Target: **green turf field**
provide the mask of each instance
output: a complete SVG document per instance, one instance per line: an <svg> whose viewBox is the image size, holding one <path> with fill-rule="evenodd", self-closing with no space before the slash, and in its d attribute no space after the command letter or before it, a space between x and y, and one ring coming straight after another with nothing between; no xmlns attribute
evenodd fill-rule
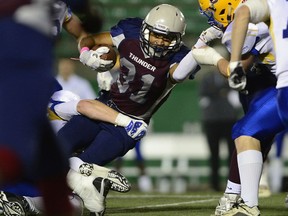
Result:
<svg viewBox="0 0 288 216"><path fill-rule="evenodd" d="M212 192L194 192L183 194L158 194L156 193L146 194L134 192L129 192L124 194L113 192L109 192L107 199L107 207L105 216L175 216L207 216L214 214L214 210L219 198L223 194ZM285 208L284 203L284 198L286 197L286 193L279 193L281 194L273 195L268 198L260 198L260 203L261 215L268 216L288 216L288 208ZM84 216L89 216L89 213L85 211Z"/></svg>

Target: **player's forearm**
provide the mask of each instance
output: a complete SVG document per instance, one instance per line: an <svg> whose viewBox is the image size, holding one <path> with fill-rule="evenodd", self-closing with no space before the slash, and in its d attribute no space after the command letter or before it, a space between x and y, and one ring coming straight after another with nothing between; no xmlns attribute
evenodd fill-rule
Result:
<svg viewBox="0 0 288 216"><path fill-rule="evenodd" d="M175 83L181 82L183 81L191 75L195 70L197 70L198 63L197 63L192 54L192 51L190 51L180 62L174 70L170 70L171 76L171 78L174 84ZM194 72L196 73L198 71Z"/></svg>
<svg viewBox="0 0 288 216"><path fill-rule="evenodd" d="M96 100L80 100L77 106L77 111L81 114L86 116L94 120L96 120L108 122L112 124L115 124L115 119L117 118L118 112L104 104Z"/></svg>
<svg viewBox="0 0 288 216"><path fill-rule="evenodd" d="M88 35L86 31L83 28L81 22L77 16L73 14L71 19L67 22L63 24L63 26L67 32L73 36L77 41L78 42L83 38Z"/></svg>
<svg viewBox="0 0 288 216"><path fill-rule="evenodd" d="M81 39L78 46L79 50L81 50L81 48L86 47L90 48L90 49L97 44L102 44L109 45L113 46L113 44L111 36L109 32L101 32L96 34L90 35Z"/></svg>
<svg viewBox="0 0 288 216"><path fill-rule="evenodd" d="M231 38L232 44L231 58L230 61L232 62L241 60L241 51L244 44L245 39L248 27L248 25L250 18L250 12L248 7L246 6L242 6L236 11L233 25L232 36L232 40Z"/></svg>
<svg viewBox="0 0 288 216"><path fill-rule="evenodd" d="M229 62L225 59L223 58L219 60L217 64L217 67L221 75L225 77L226 78L228 78L229 77L228 70L227 70Z"/></svg>

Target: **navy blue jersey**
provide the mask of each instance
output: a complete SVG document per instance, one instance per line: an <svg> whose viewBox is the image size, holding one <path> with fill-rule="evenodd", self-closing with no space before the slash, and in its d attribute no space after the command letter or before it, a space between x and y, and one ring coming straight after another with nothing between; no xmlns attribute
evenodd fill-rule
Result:
<svg viewBox="0 0 288 216"><path fill-rule="evenodd" d="M120 74L118 79L112 86L110 95L113 102L121 112L147 120L151 118L152 114L156 111L167 98L174 86L170 81L169 72L170 67L181 61L190 50L185 46L183 45L179 51L167 59L157 59L149 57L142 51L140 40L140 30L143 20L139 18L131 18L122 20L115 26L111 28L111 33L114 44L118 49L120 56Z"/></svg>

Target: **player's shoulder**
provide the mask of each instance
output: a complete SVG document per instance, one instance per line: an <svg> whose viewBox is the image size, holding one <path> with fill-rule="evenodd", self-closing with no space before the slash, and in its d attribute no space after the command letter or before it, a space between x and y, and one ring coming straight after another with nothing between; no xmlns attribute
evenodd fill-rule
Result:
<svg viewBox="0 0 288 216"><path fill-rule="evenodd" d="M113 37L123 34L125 37L126 38L139 38L140 30L140 29L142 25L143 19L135 17L136 18L126 18L121 20L114 26L110 29L110 32Z"/></svg>
<svg viewBox="0 0 288 216"><path fill-rule="evenodd" d="M178 63L189 53L191 49L190 49L184 44L182 44L182 45L179 50L179 51L176 52L172 57L170 61L173 65L173 63Z"/></svg>
<svg viewBox="0 0 288 216"><path fill-rule="evenodd" d="M138 17L127 17L129 18L125 18L119 21L117 25L134 26L141 26L143 21L143 19Z"/></svg>

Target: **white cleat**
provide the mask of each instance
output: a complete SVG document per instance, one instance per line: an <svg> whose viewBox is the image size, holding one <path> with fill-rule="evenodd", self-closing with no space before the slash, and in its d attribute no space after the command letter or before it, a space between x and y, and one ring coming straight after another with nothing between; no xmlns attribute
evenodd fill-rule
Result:
<svg viewBox="0 0 288 216"><path fill-rule="evenodd" d="M261 198L266 198L271 196L272 194L270 189L268 185L259 185L259 189L258 196Z"/></svg>
<svg viewBox="0 0 288 216"><path fill-rule="evenodd" d="M0 191L0 212L5 216L26 216L28 211L29 205L25 199L24 197L15 195L7 192Z"/></svg>
<svg viewBox="0 0 288 216"><path fill-rule="evenodd" d="M224 194L219 200L215 210L215 214L213 214L217 216L221 216L223 215L228 211L230 210L240 197L240 195L238 194L232 194L224 193Z"/></svg>
<svg viewBox="0 0 288 216"><path fill-rule="evenodd" d="M242 198L239 198L238 200L233 206L230 210L223 214L225 216L260 216L260 211L258 207L259 206L256 206L250 207L245 204Z"/></svg>
<svg viewBox="0 0 288 216"><path fill-rule="evenodd" d="M106 178L111 182L111 187L110 189L117 192L125 193L131 190L131 185L126 177L125 177L120 173L114 170L109 169L105 167L99 166L95 164L84 163L79 167L79 171L82 175L86 176L90 176Z"/></svg>
<svg viewBox="0 0 288 216"><path fill-rule="evenodd" d="M84 206L91 212L95 213L95 215L100 216L104 215L106 207L106 197L108 193L111 186L111 184L109 180L105 178L99 177L95 178L94 176L85 176L71 169L70 170L67 175L67 180L68 184L74 192L80 196L84 203Z"/></svg>

